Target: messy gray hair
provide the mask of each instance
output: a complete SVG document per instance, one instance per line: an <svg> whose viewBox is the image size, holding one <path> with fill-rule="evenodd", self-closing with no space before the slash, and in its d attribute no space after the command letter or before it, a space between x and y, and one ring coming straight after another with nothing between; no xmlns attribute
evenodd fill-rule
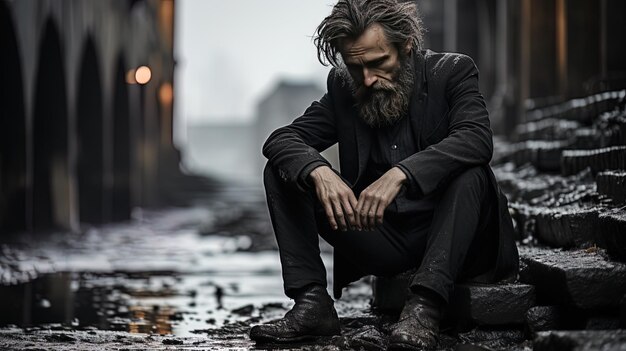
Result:
<svg viewBox="0 0 626 351"><path fill-rule="evenodd" d="M313 40L317 50L318 61L326 66L330 64L336 68L341 64L338 55L342 39L356 39L372 24L377 23L383 27L387 40L399 50L410 41L412 51L421 50L423 31L422 23L418 13L417 7L414 1L390 0L339 0L332 10L331 14L324 19L316 29L316 35Z"/></svg>

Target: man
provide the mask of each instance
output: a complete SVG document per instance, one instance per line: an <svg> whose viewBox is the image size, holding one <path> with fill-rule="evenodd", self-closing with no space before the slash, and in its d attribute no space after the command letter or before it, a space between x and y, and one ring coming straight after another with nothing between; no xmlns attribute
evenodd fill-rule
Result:
<svg viewBox="0 0 626 351"><path fill-rule="evenodd" d="M334 67L328 76L327 93L291 124L274 131L265 143L263 153L269 160L264 173L265 188L272 222L279 247L286 296L295 299L295 305L282 319L252 328L249 336L258 342L292 342L340 333L338 317L326 288L325 268L320 258L318 233L335 248L334 295L339 298L343 287L365 275L391 276L410 269L417 269L410 282L409 296L398 321L391 330L390 347L398 349L429 348L437 345L439 320L455 283L460 280L491 282L516 278L518 258L506 202L488 165L492 155L492 134L484 101L478 90L478 72L471 58L458 54L441 54L420 50L422 30L415 3L392 0L340 0L318 27L315 42L321 63L329 62ZM319 152L337 143L339 147L341 173L335 172Z"/></svg>

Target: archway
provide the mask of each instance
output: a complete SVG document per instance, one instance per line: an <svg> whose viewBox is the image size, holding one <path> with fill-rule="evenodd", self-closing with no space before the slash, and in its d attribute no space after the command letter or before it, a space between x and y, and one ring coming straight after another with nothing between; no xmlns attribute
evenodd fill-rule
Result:
<svg viewBox="0 0 626 351"><path fill-rule="evenodd" d="M113 175L112 208L112 220L124 220L130 218L131 206L130 184L131 182L131 155L130 130L130 121L128 88L125 77L126 73L126 66L123 57L120 55L117 62L117 66L115 72L114 85L113 126Z"/></svg>
<svg viewBox="0 0 626 351"><path fill-rule="evenodd" d="M0 105L3 111L0 120L0 233L22 230L26 229L26 136L22 76L20 56L12 19L9 9L4 2L0 2L0 62Z"/></svg>
<svg viewBox="0 0 626 351"><path fill-rule="evenodd" d="M102 93L100 73L94 41L89 37L85 44L81 61L78 85L77 114L77 139L78 143L77 154L77 167L80 222L91 223L101 223L103 219L103 191L104 165Z"/></svg>
<svg viewBox="0 0 626 351"><path fill-rule="evenodd" d="M33 117L33 162L32 217L34 229L48 229L54 227L69 227L69 197L68 148L68 128L65 74L59 33L52 19L48 19L45 26L39 50L36 80L34 112Z"/></svg>

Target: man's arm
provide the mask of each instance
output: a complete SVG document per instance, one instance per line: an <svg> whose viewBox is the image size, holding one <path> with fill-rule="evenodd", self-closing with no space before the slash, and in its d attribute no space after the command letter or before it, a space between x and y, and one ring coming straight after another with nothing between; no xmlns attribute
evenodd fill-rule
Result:
<svg viewBox="0 0 626 351"><path fill-rule="evenodd" d="M319 153L336 143L337 139L332 97L331 93L326 93L320 100L312 103L302 116L294 120L291 124L275 130L268 138L263 147L263 154L272 166L276 168L283 181L294 184L303 190L309 173L315 168L324 165L330 166L329 162ZM328 89L333 83L334 73L332 70L328 77Z"/></svg>
<svg viewBox="0 0 626 351"><path fill-rule="evenodd" d="M270 135L263 147L263 153L268 159L271 166L276 168L283 181L294 184L303 192L308 184L313 184L318 198L324 208L330 224L334 230L348 230L348 225L355 226L354 209L356 205L356 199L353 192L337 174L331 170L329 162L319 153L337 142L335 120L331 90L334 82L334 71L330 70L327 85L327 92L319 102L315 102L306 110L304 114L289 125L278 129Z"/></svg>
<svg viewBox="0 0 626 351"><path fill-rule="evenodd" d="M450 55L447 62L437 66L453 65L446 84L445 92L449 107L449 122L448 135L438 143L432 145L400 162L398 166L410 175L407 185L412 193L430 194L448 182L469 167L488 164L492 156L493 150L492 132L490 128L488 113L483 96L479 93L478 84L478 71L472 59L464 55Z"/></svg>

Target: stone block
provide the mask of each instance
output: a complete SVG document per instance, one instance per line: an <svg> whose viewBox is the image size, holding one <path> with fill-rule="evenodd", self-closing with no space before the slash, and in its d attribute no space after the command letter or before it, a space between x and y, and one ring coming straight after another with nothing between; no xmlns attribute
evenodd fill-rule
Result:
<svg viewBox="0 0 626 351"><path fill-rule="evenodd" d="M563 318L562 314L558 306L536 306L528 309L526 316L526 323L529 331L532 333L549 330L561 329Z"/></svg>
<svg viewBox="0 0 626 351"><path fill-rule="evenodd" d="M513 151L511 159L519 166L527 163L531 164L541 171L558 171L560 168L561 155L563 151L571 147L567 140L561 141L532 140L518 143L513 146Z"/></svg>
<svg viewBox="0 0 626 351"><path fill-rule="evenodd" d="M585 310L606 309L617 308L620 300L626 292L626 264L609 260L596 250L588 252L584 250L567 251L534 247L519 247L521 267L520 274L520 281L535 286L538 302L542 304L557 305L569 305Z"/></svg>
<svg viewBox="0 0 626 351"><path fill-rule="evenodd" d="M578 173L586 168L590 168L594 174L607 170L621 170L626 169L626 146L613 146L605 148L588 150L564 150L561 159L561 171L563 175L569 175Z"/></svg>
<svg viewBox="0 0 626 351"><path fill-rule="evenodd" d="M534 287L524 284L459 284L455 288L450 300L446 319L452 320L466 327L473 325L493 325L520 324L524 323L526 311L535 303ZM400 312L405 302L410 274L405 273L392 278L376 277L373 283L373 295L372 306L377 310L396 313Z"/></svg>
<svg viewBox="0 0 626 351"><path fill-rule="evenodd" d="M479 327L467 332L458 333L458 343L454 349L456 351L470 351L503 350L524 350L523 344L525 340L524 332L522 328L492 328L487 328ZM447 350L451 348L444 348ZM440 342L440 347L442 346Z"/></svg>
<svg viewBox="0 0 626 351"><path fill-rule="evenodd" d="M526 325L530 333L534 333L542 331L553 330L569 330L584 329L588 323L587 314L580 310L575 308L570 308L563 306L536 306L529 309L526 315Z"/></svg>
<svg viewBox="0 0 626 351"><path fill-rule="evenodd" d="M560 119L548 118L539 121L529 122L518 125L515 130L516 140L520 141L541 140L565 140L570 139L577 129L581 127L579 122Z"/></svg>
<svg viewBox="0 0 626 351"><path fill-rule="evenodd" d="M539 240L551 246L565 248L587 246L595 241L594 234L598 219L599 211L597 208L582 208L578 206L571 206L573 207L561 208L547 209L538 213L536 217L536 235Z"/></svg>
<svg viewBox="0 0 626 351"><path fill-rule="evenodd" d="M524 323L526 313L535 303L535 292L533 286L524 284L462 284L456 286L453 294L450 299L449 312L453 318L463 325L497 325L520 324Z"/></svg>
<svg viewBox="0 0 626 351"><path fill-rule="evenodd" d="M619 316L592 316L588 318L588 319L584 328L586 330L612 330L619 329L620 325Z"/></svg>
<svg viewBox="0 0 626 351"><path fill-rule="evenodd" d="M596 179L598 193L606 196L612 199L616 203L622 203L626 202L626 171L607 171L605 172L601 172L597 174Z"/></svg>
<svg viewBox="0 0 626 351"><path fill-rule="evenodd" d="M617 351L626 349L626 330L599 330L595 331L549 331L537 333L533 341L533 351L545 351L560 350L564 351L573 350L613 350Z"/></svg>
<svg viewBox="0 0 626 351"><path fill-rule="evenodd" d="M626 211L622 209L616 209L602 213L598 217L598 229L596 232L596 240L599 246L606 249L609 254L620 261L626 261Z"/></svg>

